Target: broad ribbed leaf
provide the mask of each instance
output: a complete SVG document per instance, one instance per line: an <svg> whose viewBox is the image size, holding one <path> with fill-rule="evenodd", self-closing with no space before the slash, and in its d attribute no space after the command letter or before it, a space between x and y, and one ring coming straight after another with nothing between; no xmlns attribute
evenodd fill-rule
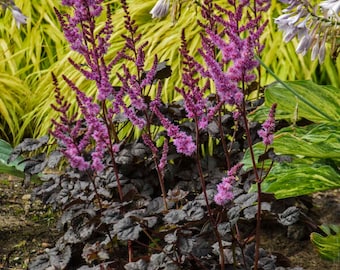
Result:
<svg viewBox="0 0 340 270"><path fill-rule="evenodd" d="M265 103L267 107L274 103L278 104L278 109L277 113L279 117L282 111L284 115L294 121L303 117L304 118L316 123L334 121L338 121L340 118L340 90L332 86L327 86L315 84L311 81L295 81L293 82L285 82L289 87L294 90L295 94L294 94L283 85L280 83L271 84L265 91Z"/></svg>
<svg viewBox="0 0 340 270"><path fill-rule="evenodd" d="M321 257L324 259L339 263L340 261L340 226L338 225L323 225L319 227L325 232L326 236L323 236L315 232L311 234L311 240L317 249Z"/></svg>
<svg viewBox="0 0 340 270"><path fill-rule="evenodd" d="M311 164L309 163L302 163L302 160L295 160L295 162L288 164L276 164L262 185L262 192L274 193L277 199L299 196L332 189L340 188L340 174L336 169L329 165L318 163Z"/></svg>
<svg viewBox="0 0 340 270"><path fill-rule="evenodd" d="M23 172L24 168L24 164L20 162L24 159L20 157L18 157L11 162L7 162L10 156L13 149L10 144L0 139L0 173L5 173L13 175L20 177L24 177L24 173Z"/></svg>

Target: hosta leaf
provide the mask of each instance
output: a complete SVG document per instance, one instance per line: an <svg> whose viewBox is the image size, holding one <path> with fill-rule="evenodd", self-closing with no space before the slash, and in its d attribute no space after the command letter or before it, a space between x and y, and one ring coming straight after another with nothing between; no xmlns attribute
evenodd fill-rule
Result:
<svg viewBox="0 0 340 270"><path fill-rule="evenodd" d="M274 141L271 147L273 147L276 154L293 155L301 157L305 157L331 159L336 159L340 161L340 122L331 122L333 123L314 124L303 127L290 127L284 128L274 134ZM262 142L255 144L254 149L256 160L264 153L264 146ZM252 167L249 151L247 150L243 161L244 169L248 169Z"/></svg>
<svg viewBox="0 0 340 270"><path fill-rule="evenodd" d="M303 163L301 159L290 164L276 164L271 171L266 179L262 184L262 192L274 193L275 197L279 199L304 195L326 190L340 188L340 173L334 168L332 166L320 163Z"/></svg>
<svg viewBox="0 0 340 270"><path fill-rule="evenodd" d="M322 236L321 234L314 232L312 233L310 237L313 244L314 244L322 258L328 260L338 263L340 262L340 226L338 225L322 225L320 227L326 235L327 236Z"/></svg>
<svg viewBox="0 0 340 270"><path fill-rule="evenodd" d="M18 157L14 159L10 162L7 162L10 156L13 149L10 144L0 139L0 172L2 173L6 173L14 175L19 177L23 177L24 175L23 171L24 169L24 165L25 164L21 163L23 159L22 157Z"/></svg>
<svg viewBox="0 0 340 270"><path fill-rule="evenodd" d="M333 122L331 123L309 125L305 127L291 127L285 128L276 133L275 136L273 146L276 153L281 153L295 155L301 155L306 157L329 158L339 159L340 155L340 122Z"/></svg>
<svg viewBox="0 0 340 270"><path fill-rule="evenodd" d="M340 101L340 93L338 89L332 86L319 85L314 83L311 81L295 81L291 82L285 82L295 93L295 94L280 83L275 83L269 86L268 87L265 92L265 101L266 107L270 107L272 103L277 103L277 115L280 119L281 111L286 119L296 120L302 117L316 123L333 121L337 121L340 117L340 109L339 105Z"/></svg>

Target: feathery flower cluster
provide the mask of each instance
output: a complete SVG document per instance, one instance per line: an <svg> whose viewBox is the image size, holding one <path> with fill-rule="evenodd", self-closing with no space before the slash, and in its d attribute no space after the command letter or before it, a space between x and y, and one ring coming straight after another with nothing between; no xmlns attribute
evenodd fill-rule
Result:
<svg viewBox="0 0 340 270"><path fill-rule="evenodd" d="M112 68L112 64L106 65L104 59L104 58L110 45L109 40L113 32L112 22L110 16L110 7L107 8L107 19L103 28L97 33L95 33L96 23L96 18L99 17L102 12L102 0L63 0L61 4L75 8L73 16L62 14L57 10L55 10L63 30L65 36L71 46L71 49L81 54L86 61L86 65L80 65L71 60L70 63L88 79L95 81L98 89L98 100L105 100L113 91L112 85L110 84L109 77Z"/></svg>
<svg viewBox="0 0 340 270"><path fill-rule="evenodd" d="M145 126L146 122L143 118L137 116L137 111L142 111L147 109L147 105L144 100L141 94L145 86L152 84L155 75L157 70L158 60L156 56L152 68L148 72L144 79L139 81L136 75L132 75L130 71L126 65L123 65L124 74L122 75L118 73L116 74L122 83L122 85L119 91L116 95L113 104L113 109L109 111L113 114L118 114L122 108L124 113L134 125L141 129ZM124 100L124 98L127 94L130 100L130 105L128 106ZM141 61L144 66L144 59ZM137 56L140 54L138 52Z"/></svg>
<svg viewBox="0 0 340 270"><path fill-rule="evenodd" d="M223 26L222 32L218 33L212 30L210 25L205 25L205 31L208 36L202 36L202 47L199 51L203 58L206 64L206 68L196 65L201 75L210 79L214 82L219 99L223 103L239 106L243 101L243 93L239 86L240 83L249 83L256 79L254 71L258 64L254 57L255 52L260 53L263 48L259 44L259 39L264 29L266 22L258 28L259 17L250 20L244 25L240 25L240 23L244 9L249 5L249 1L244 1L237 5L234 12L225 9L215 4L216 9L226 16L229 19L224 19L223 16L211 14L208 15L210 23L217 23ZM264 11L269 8L268 1L256 1L259 2L258 8ZM222 53L222 59L216 56L216 49ZM230 4L235 5L234 1L230 1ZM229 65L226 71L225 65Z"/></svg>
<svg viewBox="0 0 340 270"><path fill-rule="evenodd" d="M337 53L339 44L340 26L340 18L339 14L340 10L340 2L337 0L327 0L322 2L316 6L312 6L308 1L300 0L280 0L284 3L289 4L287 8L283 10L284 14L275 19L275 22L284 33L284 41L287 42L291 41L296 36L298 37L299 43L296 49L297 53L304 55L311 49L311 59L314 60L318 58L320 63L324 62L326 49L326 43L330 43L332 45L331 52L335 54Z"/></svg>
<svg viewBox="0 0 340 270"><path fill-rule="evenodd" d="M0 0L0 4L4 11L5 10L8 8L11 12L15 20L18 29L19 27L20 29L21 24L26 24L27 17L24 15L23 14L21 10L16 6L13 0Z"/></svg>
<svg viewBox="0 0 340 270"><path fill-rule="evenodd" d="M187 43L185 39L184 30L182 33L182 45L180 49L181 54L183 58L183 65L182 82L187 89L186 91L184 87L180 88L176 87L175 90L180 93L184 100L184 104L188 119L195 119L198 123L198 127L201 129L205 129L213 116L215 112L209 115L209 120L206 113L207 107L207 100L204 95L205 88L201 88L199 85L199 78L195 77L197 74L196 66L197 64L193 57L190 56L187 47Z"/></svg>
<svg viewBox="0 0 340 270"><path fill-rule="evenodd" d="M273 134L275 130L275 114L277 105L278 104L274 103L271 108L269 113L268 118L262 125L262 129L258 131L258 135L262 138L263 142L266 146L272 144L273 142L274 137Z"/></svg>
<svg viewBox="0 0 340 270"><path fill-rule="evenodd" d="M157 116L165 129L169 137L173 139L173 142L175 146L178 153L181 153L190 156L195 152L196 148L196 146L192 139L192 137L188 135L184 132L180 131L179 127L170 122L159 110L160 102L159 95L155 100L150 103L150 108L153 113Z"/></svg>
<svg viewBox="0 0 340 270"><path fill-rule="evenodd" d="M86 67L76 63L71 59L69 59L70 63L88 79L96 82L98 93L98 100L103 101L114 91L109 81L109 76L112 66L105 63L104 57L107 52L112 31L109 7L107 13L108 18L104 27L99 31L95 33L95 28L96 24L95 20L102 12L101 0L63 0L61 4L74 8L74 12L73 16L62 14L56 9L56 13L63 29L65 35L72 48L83 56L86 61ZM62 112L61 123L53 122L57 128L52 133L56 138L62 141L65 146L64 154L69 159L71 166L80 170L85 170L91 168L99 172L104 169L103 161L105 152L110 144L110 138L107 127L100 115L101 111L100 107L94 99L85 95L67 76L62 77L70 87L76 94L78 105L82 114L82 119L78 120L73 119L74 126L67 119L66 111L61 111L54 107L57 111ZM84 150L94 141L95 147L91 153L91 157L84 158ZM113 147L112 151L116 152L116 147ZM67 130L66 125L70 125Z"/></svg>
<svg viewBox="0 0 340 270"><path fill-rule="evenodd" d="M222 182L217 185L217 192L215 196L214 195L214 200L216 204L223 206L234 198L234 195L232 191L232 185L236 180L236 175L243 165L239 163L234 166L228 171L227 176L222 179Z"/></svg>
<svg viewBox="0 0 340 270"><path fill-rule="evenodd" d="M169 148L168 145L168 141L166 138L163 145L163 149L161 158L158 166L161 172L162 171L163 171L167 163L167 157Z"/></svg>
<svg viewBox="0 0 340 270"><path fill-rule="evenodd" d="M51 131L51 134L61 142L64 148L62 151L65 156L70 162L71 166L78 169L82 171L87 170L90 166L89 162L84 159L82 152L88 143L89 139L89 132L86 132L82 139L78 143L79 136L83 131L82 123L80 120L76 120L76 114L69 118L67 114L70 104L65 100L61 93L56 77L52 74L53 78L53 82L55 87L55 96L57 105L51 105L54 110L60 113L60 121L58 122L52 118L52 122L55 127L54 131Z"/></svg>
<svg viewBox="0 0 340 270"><path fill-rule="evenodd" d="M152 16L152 18L158 18L160 19L166 16L169 10L170 4L170 0L158 0L150 12L150 13Z"/></svg>

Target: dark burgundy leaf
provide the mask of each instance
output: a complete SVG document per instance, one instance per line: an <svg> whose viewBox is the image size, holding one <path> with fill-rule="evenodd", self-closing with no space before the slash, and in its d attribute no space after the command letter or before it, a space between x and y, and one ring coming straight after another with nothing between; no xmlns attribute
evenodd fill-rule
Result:
<svg viewBox="0 0 340 270"><path fill-rule="evenodd" d="M282 225L287 226L291 225L295 223L299 220L300 216L300 209L294 206L290 206L292 207L287 208L284 212L278 215L278 220Z"/></svg>
<svg viewBox="0 0 340 270"><path fill-rule="evenodd" d="M166 223L171 224L176 224L182 221L187 217L186 212L180 209L176 210L171 210L165 215L163 219Z"/></svg>
<svg viewBox="0 0 340 270"><path fill-rule="evenodd" d="M127 270L146 270L147 268L147 264L144 260L140 259L138 261L134 262L130 262L124 265L124 268Z"/></svg>
<svg viewBox="0 0 340 270"><path fill-rule="evenodd" d="M136 143L131 146L131 153L133 156L142 158L146 156L148 152L148 148L142 143Z"/></svg>
<svg viewBox="0 0 340 270"><path fill-rule="evenodd" d="M148 214L156 214L160 213L164 211L164 206L163 199L162 197L158 197L154 199L147 205L146 212Z"/></svg>
<svg viewBox="0 0 340 270"><path fill-rule="evenodd" d="M234 203L241 206L243 209L252 205L257 201L257 193L250 193L246 194L243 194L239 196L234 199Z"/></svg>
<svg viewBox="0 0 340 270"><path fill-rule="evenodd" d="M185 210L186 215L185 219L188 221L196 221L201 220L204 216L205 212L204 210L198 202L194 201L189 201L182 209L184 212Z"/></svg>
<svg viewBox="0 0 340 270"><path fill-rule="evenodd" d="M139 234L142 230L141 226L137 223L134 222L131 217L125 217L117 222L114 226L114 231L117 235L118 239L125 241L130 240L136 240L139 238Z"/></svg>
<svg viewBox="0 0 340 270"><path fill-rule="evenodd" d="M47 167L51 168L55 168L59 163L61 159L63 156L63 154L59 151L55 151L51 152L48 156L47 163Z"/></svg>
<svg viewBox="0 0 340 270"><path fill-rule="evenodd" d="M17 145L13 150L8 160L8 163L11 163L23 153L26 152L28 152L36 150L41 147L47 144L48 140L49 140L49 136L46 135L37 139L33 139L29 138L24 139L24 141Z"/></svg>

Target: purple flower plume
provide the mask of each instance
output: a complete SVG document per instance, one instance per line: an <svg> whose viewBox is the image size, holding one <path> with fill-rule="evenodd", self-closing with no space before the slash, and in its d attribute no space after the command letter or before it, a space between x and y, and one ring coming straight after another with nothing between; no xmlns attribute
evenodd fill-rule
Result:
<svg viewBox="0 0 340 270"><path fill-rule="evenodd" d="M159 119L166 131L168 136L173 139L173 142L176 147L177 152L180 153L190 156L195 152L196 148L196 146L191 136L187 135L184 131L180 131L179 127L170 122L160 111L159 108L160 104L159 95L155 100L151 102L150 107L151 110Z"/></svg>
<svg viewBox="0 0 340 270"><path fill-rule="evenodd" d="M262 138L263 142L266 146L272 144L273 142L274 136L273 134L275 130L275 114L277 105L278 104L274 103L271 108L269 113L268 118L262 125L262 129L258 131L258 135Z"/></svg>
<svg viewBox="0 0 340 270"><path fill-rule="evenodd" d="M239 163L232 167L228 172L227 177L222 178L222 182L217 185L217 193L214 197L214 199L215 203L222 206L233 199L234 197L232 190L232 185L235 181L237 172L240 170L243 165Z"/></svg>
<svg viewBox="0 0 340 270"><path fill-rule="evenodd" d="M55 11L59 20L65 36L71 47L71 49L81 54L84 58L86 62L86 66L75 63L71 58L70 63L88 79L95 81L98 89L98 100L105 100L113 91L112 85L110 84L109 75L111 73L112 65L106 65L104 58L110 45L109 41L113 32L109 4L107 10L107 19L104 27L95 33L96 23L96 18L99 17L102 12L102 0L63 0L62 5L73 7L74 13L72 16L67 14L61 14L56 8Z"/></svg>
<svg viewBox="0 0 340 270"><path fill-rule="evenodd" d="M226 104L238 106L242 104L244 98L243 93L243 85L250 83L256 79L255 70L258 66L258 61L255 60L254 55L260 53L263 48L259 43L259 39L267 23L259 26L260 15L254 18L249 18L245 24L241 24L243 14L250 4L250 1L241 1L237 5L235 1L228 1L235 7L235 11L227 10L217 5L213 6L219 11L221 15L210 14L205 16L209 20L209 24L200 23L205 29L206 35L202 37L202 47L199 51L203 58L206 66L197 68L202 76L210 79L215 85L217 94L220 100ZM269 7L270 1L259 0L255 2L257 11L261 12L266 11ZM222 26L222 30L217 33L217 25ZM216 51L221 52L221 57L216 55ZM215 27L210 26L214 23Z"/></svg>

